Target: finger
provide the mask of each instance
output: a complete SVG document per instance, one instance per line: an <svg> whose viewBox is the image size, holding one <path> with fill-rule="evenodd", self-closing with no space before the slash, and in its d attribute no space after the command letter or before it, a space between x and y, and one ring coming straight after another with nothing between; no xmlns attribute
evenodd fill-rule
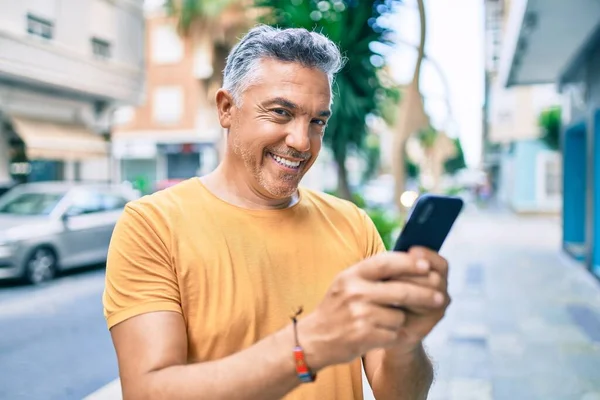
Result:
<svg viewBox="0 0 600 400"><path fill-rule="evenodd" d="M399 276L408 274L417 275L422 275L428 273L431 265L426 261L417 261L414 257L410 256L406 253L400 252L387 252L379 254L368 259L358 265L358 272L361 277L367 280L374 281L386 280L395 276Z"/></svg>
<svg viewBox="0 0 600 400"><path fill-rule="evenodd" d="M446 277L448 273L448 264L447 260L436 252L430 249L423 247L414 247L409 250L408 254L414 257L418 260L422 259L428 261L430 264L432 269L436 270L441 273Z"/></svg>
<svg viewBox="0 0 600 400"><path fill-rule="evenodd" d="M400 330L394 330L377 327L371 331L369 341L371 345L369 350L376 348L388 347L394 343L398 340Z"/></svg>
<svg viewBox="0 0 600 400"><path fill-rule="evenodd" d="M407 317L407 322L410 321L412 315L423 316L429 316L444 315L445 311L449 306L451 302L451 299L448 293L445 293L445 300L442 305L435 309L420 307L405 307L401 308L405 311L406 319Z"/></svg>
<svg viewBox="0 0 600 400"><path fill-rule="evenodd" d="M393 280L410 283L421 286L427 287L438 290L443 292L447 290L447 282L446 278L442 276L442 274L436 271L430 271L426 276L410 275L399 276L391 279Z"/></svg>
<svg viewBox="0 0 600 400"><path fill-rule="evenodd" d="M398 331L403 325L406 319L405 313L401 310L384 306L377 306L371 311L370 316L372 319L372 324L379 328L388 330L393 331Z"/></svg>
<svg viewBox="0 0 600 400"><path fill-rule="evenodd" d="M382 305L397 307L418 307L435 309L440 307L444 304L446 297L444 293L434 289L405 282L395 281L389 281L385 282L378 282L370 285L368 289L371 302Z"/></svg>

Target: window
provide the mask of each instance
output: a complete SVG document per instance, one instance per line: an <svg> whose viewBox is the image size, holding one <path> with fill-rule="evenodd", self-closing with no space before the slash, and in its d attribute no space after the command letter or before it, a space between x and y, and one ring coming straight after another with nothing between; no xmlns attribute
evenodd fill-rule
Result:
<svg viewBox="0 0 600 400"><path fill-rule="evenodd" d="M27 30L29 34L47 39L52 39L53 37L54 25L52 21L42 18L33 15L29 13L27 16Z"/></svg>
<svg viewBox="0 0 600 400"><path fill-rule="evenodd" d="M72 203L67 212L67 215L71 216L75 216L85 214L90 214L99 212L103 211L102 197L98 193L86 190L79 190L73 194Z"/></svg>
<svg viewBox="0 0 600 400"><path fill-rule="evenodd" d="M562 174L561 168L561 164L558 157L548 157L545 161L545 193L547 197L560 196L562 190L561 186L562 180L561 178Z"/></svg>
<svg viewBox="0 0 600 400"><path fill-rule="evenodd" d="M183 57L183 44L179 35L174 27L170 25L157 26L152 32L151 37L151 57L153 62L157 64L171 64L179 62Z"/></svg>
<svg viewBox="0 0 600 400"><path fill-rule="evenodd" d="M120 210L124 208L128 201L128 200L121 196L114 194L102 194L102 206L105 211Z"/></svg>
<svg viewBox="0 0 600 400"><path fill-rule="evenodd" d="M133 121L136 112L134 107L130 106L124 106L116 109L113 115L113 123L118 126L125 125Z"/></svg>
<svg viewBox="0 0 600 400"><path fill-rule="evenodd" d="M109 59L111 56L111 45L108 41L97 38L92 38L91 41L92 49L93 53L97 58L102 59Z"/></svg>
<svg viewBox="0 0 600 400"><path fill-rule="evenodd" d="M59 202L64 196L64 193L50 193L26 192L15 196L7 195L6 199L0 207L0 213L7 214L11 214L24 216L49 215Z"/></svg>
<svg viewBox="0 0 600 400"><path fill-rule="evenodd" d="M172 86L168 87L159 87L155 89L153 99L153 117L156 122L164 124L171 124L178 123L181 119L183 111L183 93L181 87L177 86Z"/></svg>

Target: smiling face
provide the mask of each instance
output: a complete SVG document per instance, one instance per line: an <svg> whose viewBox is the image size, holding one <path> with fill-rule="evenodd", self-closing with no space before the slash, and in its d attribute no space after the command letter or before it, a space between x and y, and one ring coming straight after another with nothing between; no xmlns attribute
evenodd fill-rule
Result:
<svg viewBox="0 0 600 400"><path fill-rule="evenodd" d="M301 179L315 161L321 148L324 131L330 112L331 97L329 80L326 74L317 69L307 68L295 63L285 63L267 59L259 63L260 69L254 75L253 84L242 93L239 108L234 102L228 91L220 90L217 96L217 101L221 125L229 130L226 156L224 161L235 167L254 191L264 197L271 199L281 199L292 196L297 189Z"/></svg>

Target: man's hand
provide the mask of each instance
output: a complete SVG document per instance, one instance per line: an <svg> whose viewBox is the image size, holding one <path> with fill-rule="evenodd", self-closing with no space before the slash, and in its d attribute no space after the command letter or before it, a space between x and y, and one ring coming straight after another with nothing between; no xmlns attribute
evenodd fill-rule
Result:
<svg viewBox="0 0 600 400"><path fill-rule="evenodd" d="M305 351L308 365L315 371L330 365L348 362L376 348L395 348L399 346L403 348L413 345L416 337L427 330L433 315L442 315L447 301L445 284L438 283L439 290L426 285L397 280L396 277L409 276L421 283L426 281L432 265L440 266L439 261L427 253L425 262L407 253L389 252L374 256L349 268L338 275L321 303L314 312L299 321L298 328L299 340ZM408 321L410 329L406 329Z"/></svg>
<svg viewBox="0 0 600 400"><path fill-rule="evenodd" d="M424 264L428 265L429 269L429 273L416 275L400 274L393 278L395 281L416 284L420 286L432 289L442 294L444 298L443 304L439 307L435 308L428 308L416 306L405 306L406 316L405 322L400 330L400 334L394 349L400 352L410 352L419 347L422 341L443 317L447 308L451 301L448 291L448 262L436 252L425 248L416 247L410 249L408 253L415 263Z"/></svg>

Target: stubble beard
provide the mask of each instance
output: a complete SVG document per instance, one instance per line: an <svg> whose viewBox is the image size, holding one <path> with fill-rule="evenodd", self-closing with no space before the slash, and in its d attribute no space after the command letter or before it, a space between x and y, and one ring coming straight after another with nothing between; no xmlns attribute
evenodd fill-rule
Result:
<svg viewBox="0 0 600 400"><path fill-rule="evenodd" d="M259 186L272 196L276 198L283 198L292 196L297 190L300 179L296 175L283 172L279 172L276 177L268 178L265 166L261 167L263 160L257 160L254 153L243 147L240 142L238 135L234 134L232 142L233 146L233 151L235 155L242 159L245 168L257 182ZM263 157L267 156L263 152Z"/></svg>

